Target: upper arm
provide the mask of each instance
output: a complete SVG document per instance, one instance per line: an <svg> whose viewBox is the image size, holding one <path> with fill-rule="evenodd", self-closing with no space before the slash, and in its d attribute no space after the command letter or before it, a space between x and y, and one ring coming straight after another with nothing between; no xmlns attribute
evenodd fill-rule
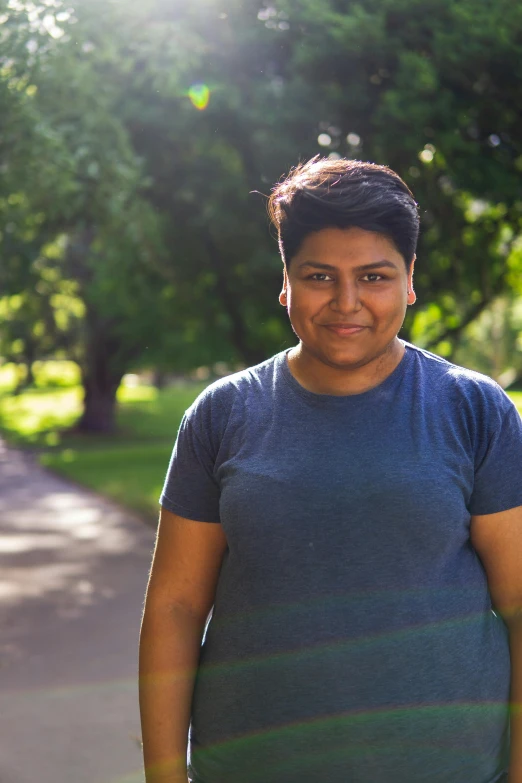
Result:
<svg viewBox="0 0 522 783"><path fill-rule="evenodd" d="M178 606L201 618L206 619L213 605L217 583L223 557L227 547L226 537L220 524L195 521L181 517L161 507L160 519L146 601L146 608L153 606L167 607Z"/></svg>
<svg viewBox="0 0 522 783"><path fill-rule="evenodd" d="M486 574L493 604L505 616L522 609L522 505L502 512L484 515L476 515L471 517L471 543L482 561Z"/></svg>

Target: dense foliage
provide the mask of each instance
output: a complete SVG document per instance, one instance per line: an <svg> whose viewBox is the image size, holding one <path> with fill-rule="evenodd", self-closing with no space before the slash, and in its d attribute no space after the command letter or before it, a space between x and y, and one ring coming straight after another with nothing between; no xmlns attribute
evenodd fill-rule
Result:
<svg viewBox="0 0 522 783"><path fill-rule="evenodd" d="M0 2L0 282L1 354L30 368L33 360L61 352L79 362L85 393L84 429L108 430L113 426L115 393L125 371L142 366L176 372L221 360L233 365L257 362L290 342L291 333L277 299L282 269L264 207L272 183L298 161L320 153L388 162L409 182L421 205L422 233L415 278L419 304L409 312L403 335L449 356L475 337L465 329L485 313L501 294L507 302L522 294L521 194L522 140L520 106L522 97L522 8L508 1L446 0L271 0L263 5L259 0L77 0L73 4L54 0ZM522 373L515 351L494 371ZM509 322L515 350L520 329L516 318Z"/></svg>

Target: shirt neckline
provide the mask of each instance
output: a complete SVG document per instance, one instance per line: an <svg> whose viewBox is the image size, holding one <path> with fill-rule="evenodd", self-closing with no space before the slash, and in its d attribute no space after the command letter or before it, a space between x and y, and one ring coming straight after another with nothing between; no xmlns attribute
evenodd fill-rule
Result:
<svg viewBox="0 0 522 783"><path fill-rule="evenodd" d="M394 385L397 380L402 378L408 368L412 354L409 343L401 339L401 343L405 346L404 353L399 363L389 375L379 384L363 392L345 395L322 394L309 391L298 382L291 373L287 360L288 354L292 347L286 349L278 355L278 368L284 380L293 392L310 404L316 407L342 407L362 401L366 401L385 392Z"/></svg>

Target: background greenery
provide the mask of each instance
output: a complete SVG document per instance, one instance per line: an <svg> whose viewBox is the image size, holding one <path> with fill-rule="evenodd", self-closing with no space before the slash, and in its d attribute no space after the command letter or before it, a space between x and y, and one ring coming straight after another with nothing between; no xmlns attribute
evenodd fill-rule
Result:
<svg viewBox="0 0 522 783"><path fill-rule="evenodd" d="M158 516L158 501L171 452L183 413L206 384L188 382L160 391L153 386L121 386L118 392L117 432L110 435L91 434L70 430L81 414L81 388L75 378L74 366L61 366L51 363L38 366L35 371L35 387L16 395L11 394L15 383L13 366L5 366L0 372L0 430L14 443L35 453L43 464L68 478L103 494L144 515L153 523ZM48 386L49 378L59 378L60 385Z"/></svg>
<svg viewBox="0 0 522 783"><path fill-rule="evenodd" d="M510 389L522 388L522 38L522 6L509 0L363 0L73 0L0 0L0 354L10 375L2 400L2 427L13 439L45 438L47 448L58 447L56 428L68 423L75 430L69 437L100 433L98 457L91 451L93 465L126 437L145 438L132 427L156 427L150 410L179 404L163 385L199 369L199 378L255 363L293 343L293 335L277 300L282 268L264 206L272 185L297 162L317 155L359 158L392 165L411 186L420 204L422 226L415 280L418 302L409 312L401 336L464 365L486 372ZM159 391L120 387L126 374L146 372ZM75 459L63 458L62 469L74 471Z"/></svg>

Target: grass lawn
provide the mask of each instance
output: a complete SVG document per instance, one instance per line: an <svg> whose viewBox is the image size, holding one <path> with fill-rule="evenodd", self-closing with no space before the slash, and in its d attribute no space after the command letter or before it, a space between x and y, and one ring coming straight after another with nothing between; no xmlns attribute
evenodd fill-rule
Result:
<svg viewBox="0 0 522 783"><path fill-rule="evenodd" d="M77 387L66 389L31 389L17 396L0 392L0 429L9 442L36 451L42 464L60 474L107 496L155 521L158 514L158 499L179 424L185 410L206 385L200 383L166 389L158 392L154 387L140 386L133 388L121 387L118 393L119 407L117 420L118 433L110 436L82 435L66 431L77 421L81 408L81 389Z"/></svg>
<svg viewBox="0 0 522 783"><path fill-rule="evenodd" d="M81 409L81 389L77 386L69 388L35 388L16 396L11 395L8 381L3 384L0 372L0 429L9 442L38 451L41 463L56 472L107 496L155 521L158 513L158 499L179 424L184 411L207 384L189 384L160 391L148 386L121 387L118 393L119 408L117 420L118 433L110 436L82 435L67 432L77 419ZM510 394L522 415L522 391Z"/></svg>

